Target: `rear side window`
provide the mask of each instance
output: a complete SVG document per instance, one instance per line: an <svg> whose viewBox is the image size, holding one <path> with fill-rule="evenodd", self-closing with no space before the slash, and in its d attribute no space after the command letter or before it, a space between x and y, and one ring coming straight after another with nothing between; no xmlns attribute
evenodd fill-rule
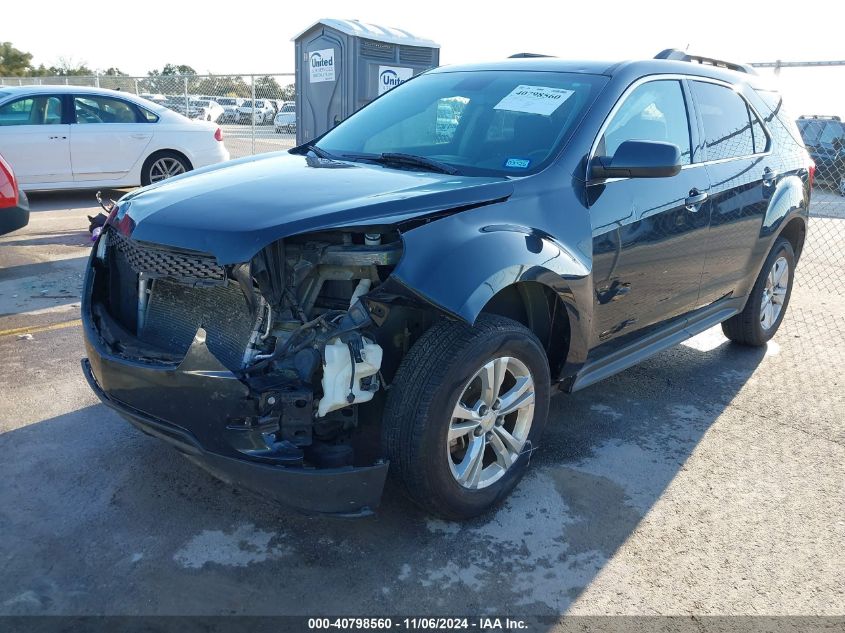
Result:
<svg viewBox="0 0 845 633"><path fill-rule="evenodd" d="M745 101L732 89L721 85L697 81L691 81L692 89L703 122L707 160L720 160L753 155L755 151L754 135L752 131L751 114Z"/></svg>
<svg viewBox="0 0 845 633"><path fill-rule="evenodd" d="M634 89L628 96L608 124L597 148L597 155L612 157L623 142L630 140L660 141L672 143L679 146L682 164L689 164L691 160L691 147L689 123L684 95L679 80L659 80L645 83Z"/></svg>
<svg viewBox="0 0 845 633"><path fill-rule="evenodd" d="M138 123L138 114L133 105L127 103L122 100L92 95L93 96L77 96L73 98L77 124L122 123Z"/></svg>

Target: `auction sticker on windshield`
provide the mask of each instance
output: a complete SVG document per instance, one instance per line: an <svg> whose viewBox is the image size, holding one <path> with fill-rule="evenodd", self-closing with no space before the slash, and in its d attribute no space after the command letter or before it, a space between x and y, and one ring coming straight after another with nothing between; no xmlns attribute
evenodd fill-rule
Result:
<svg viewBox="0 0 845 633"><path fill-rule="evenodd" d="M519 85L496 105L493 109L544 115L549 116L572 95L575 91L559 88L552 88L540 86Z"/></svg>

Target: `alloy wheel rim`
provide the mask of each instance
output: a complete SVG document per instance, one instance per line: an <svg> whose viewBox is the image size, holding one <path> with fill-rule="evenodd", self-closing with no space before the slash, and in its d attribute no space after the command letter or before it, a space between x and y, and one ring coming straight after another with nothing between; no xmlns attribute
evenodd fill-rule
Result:
<svg viewBox="0 0 845 633"><path fill-rule="evenodd" d="M458 484L467 489L480 489L491 485L503 477L517 460L525 447L534 417L535 383L527 366L515 357L497 357L484 364L466 384L452 410L446 444L447 458L451 472Z"/></svg>
<svg viewBox="0 0 845 633"><path fill-rule="evenodd" d="M785 257L778 257L767 275L761 302L760 322L763 329L768 331L776 323L783 309L789 282L789 265Z"/></svg>
<svg viewBox="0 0 845 633"><path fill-rule="evenodd" d="M185 169L181 162L174 158L167 157L163 157L154 162L150 170L150 182L157 182L180 174L185 173Z"/></svg>

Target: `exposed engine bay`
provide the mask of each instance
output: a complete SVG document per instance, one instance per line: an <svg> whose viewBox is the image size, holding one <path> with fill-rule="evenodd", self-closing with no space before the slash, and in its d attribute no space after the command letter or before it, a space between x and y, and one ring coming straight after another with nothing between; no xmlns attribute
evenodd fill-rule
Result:
<svg viewBox="0 0 845 633"><path fill-rule="evenodd" d="M377 442L356 455L352 437L359 424L359 405L372 401L385 384L382 368L385 351L380 341L402 338L378 329L361 299L387 279L402 255L402 243L397 232L334 231L284 238L260 250L249 263L221 267L211 256L132 241L110 226L98 246L96 260L108 273L100 278L102 301L92 307L102 338L112 351L124 357L151 363L179 365L202 333L202 343L220 363L248 387L252 397L244 405L244 416L225 427L226 441L242 454L273 464L340 467L377 457Z"/></svg>

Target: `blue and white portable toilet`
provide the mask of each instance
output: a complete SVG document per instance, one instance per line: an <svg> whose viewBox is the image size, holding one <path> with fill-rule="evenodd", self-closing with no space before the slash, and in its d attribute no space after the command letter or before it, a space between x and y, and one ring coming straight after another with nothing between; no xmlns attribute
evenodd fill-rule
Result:
<svg viewBox="0 0 845 633"><path fill-rule="evenodd" d="M294 37L296 56L295 72L296 88L296 129L297 143L301 144L322 134L376 97L415 75L439 65L439 45L433 41L417 37L402 29L382 27L353 20L321 19Z"/></svg>

